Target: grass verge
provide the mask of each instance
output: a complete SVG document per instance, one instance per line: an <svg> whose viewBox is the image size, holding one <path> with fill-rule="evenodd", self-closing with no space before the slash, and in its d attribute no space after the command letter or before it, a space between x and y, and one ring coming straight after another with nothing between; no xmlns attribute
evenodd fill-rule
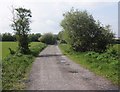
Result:
<svg viewBox="0 0 120 92"><path fill-rule="evenodd" d="M100 75L110 80L113 84L118 85L120 85L120 84L117 83L120 83L119 78L118 79L120 64L118 63L119 59L120 51L118 51L117 46L119 45L116 45L111 48L110 47L108 51L104 53L88 52L76 52L71 49L70 45L66 44L60 44L59 47L61 49L62 53L66 55L71 59L77 63L88 69L98 75Z"/></svg>
<svg viewBox="0 0 120 92"><path fill-rule="evenodd" d="M29 55L24 55L20 53L19 53L15 55L10 55L3 60L2 63L2 86L3 90L18 90L25 89L25 84L27 80L28 76L28 73L32 64L34 60L35 56L37 56L39 52L43 50L46 46L45 44L41 43L37 43L33 45L30 48L30 49L32 53Z"/></svg>

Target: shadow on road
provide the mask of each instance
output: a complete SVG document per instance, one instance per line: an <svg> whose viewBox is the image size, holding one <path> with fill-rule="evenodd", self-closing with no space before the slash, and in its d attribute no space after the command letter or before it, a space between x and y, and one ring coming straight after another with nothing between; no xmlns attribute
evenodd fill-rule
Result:
<svg viewBox="0 0 120 92"><path fill-rule="evenodd" d="M64 54L46 54L44 55L40 55L37 57L51 57L58 56L62 56Z"/></svg>

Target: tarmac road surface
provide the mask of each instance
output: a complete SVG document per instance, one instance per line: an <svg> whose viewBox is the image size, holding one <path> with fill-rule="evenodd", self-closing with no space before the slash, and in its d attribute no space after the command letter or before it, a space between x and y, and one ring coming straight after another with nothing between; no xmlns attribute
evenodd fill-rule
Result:
<svg viewBox="0 0 120 92"><path fill-rule="evenodd" d="M29 78L29 82L27 84L27 90L114 90L119 89L113 85L106 79L96 75L88 70L82 67L78 64L75 63L61 53L61 52L57 45L50 45L45 49L43 50L35 60L32 67Z"/></svg>

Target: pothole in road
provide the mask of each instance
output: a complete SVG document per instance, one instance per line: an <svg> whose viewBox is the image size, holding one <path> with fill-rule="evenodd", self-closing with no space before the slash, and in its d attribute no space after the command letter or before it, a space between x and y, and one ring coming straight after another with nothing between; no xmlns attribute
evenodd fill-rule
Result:
<svg viewBox="0 0 120 92"><path fill-rule="evenodd" d="M66 64L64 65L71 65L68 63Z"/></svg>
<svg viewBox="0 0 120 92"><path fill-rule="evenodd" d="M91 79L87 77L83 77L83 80L91 80Z"/></svg>
<svg viewBox="0 0 120 92"><path fill-rule="evenodd" d="M71 73L78 73L78 71L76 70L71 70L67 72Z"/></svg>

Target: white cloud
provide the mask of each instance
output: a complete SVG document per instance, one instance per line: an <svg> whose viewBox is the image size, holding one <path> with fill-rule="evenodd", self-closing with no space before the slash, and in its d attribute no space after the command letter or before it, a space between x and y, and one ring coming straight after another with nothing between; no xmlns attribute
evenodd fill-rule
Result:
<svg viewBox="0 0 120 92"><path fill-rule="evenodd" d="M106 23L110 23L114 26L112 28L115 30L116 25L115 25L117 18L113 19L115 20L113 24L113 20L111 20L109 19L113 16L104 16L104 12L100 11L101 7L105 12L104 7L106 8L106 6L110 6L114 3L99 3L102 2L113 2L113 0L94 0L0 0L1 4L0 2L0 32L14 32L10 29L12 28L9 26L11 23L10 19L12 18L12 15L10 10L11 6L12 5L16 7L24 7L28 9L31 9L32 13L32 21L33 21L31 25L31 32L35 32L36 33L40 32L41 33L50 32L50 31L54 33L58 33L61 29L60 27L60 23L63 18L62 14L71 9L71 7L78 8L76 9L84 10L84 9L88 10L88 12L92 13L94 17L100 19L100 22L102 19L102 22ZM118 0L114 0L114 2L118 2ZM97 15L96 13L97 11ZM107 10L106 11L107 13Z"/></svg>
<svg viewBox="0 0 120 92"><path fill-rule="evenodd" d="M46 21L47 26L48 25L55 25L55 22L49 19Z"/></svg>

